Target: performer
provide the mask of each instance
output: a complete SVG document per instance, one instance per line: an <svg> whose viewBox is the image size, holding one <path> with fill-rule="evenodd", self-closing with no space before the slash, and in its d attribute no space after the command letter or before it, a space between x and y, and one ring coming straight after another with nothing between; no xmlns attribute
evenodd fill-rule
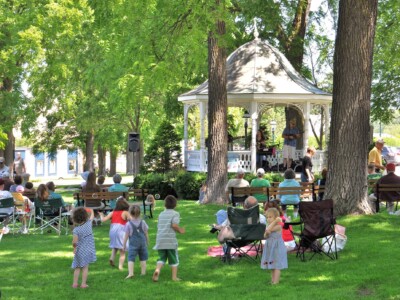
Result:
<svg viewBox="0 0 400 300"><path fill-rule="evenodd" d="M295 157L295 152L296 148L297 140L300 136L300 132L298 128L296 126L295 119L293 119L289 121L289 126L284 129L282 136L284 138L283 155L284 161L283 159L284 170L287 168L291 168L293 160Z"/></svg>

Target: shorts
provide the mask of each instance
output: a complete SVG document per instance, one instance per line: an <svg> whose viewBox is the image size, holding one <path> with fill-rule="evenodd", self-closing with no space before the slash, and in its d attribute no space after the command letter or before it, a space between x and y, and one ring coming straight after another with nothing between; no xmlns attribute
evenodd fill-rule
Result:
<svg viewBox="0 0 400 300"><path fill-rule="evenodd" d="M139 256L139 260L142 261L147 261L148 259L148 252L147 247L129 247L128 254L128 261L134 262L136 258L137 254Z"/></svg>
<svg viewBox="0 0 400 300"><path fill-rule="evenodd" d="M284 159L290 159L294 160L295 156L295 152L296 148L295 146L284 145L283 148L283 152L282 154Z"/></svg>
<svg viewBox="0 0 400 300"><path fill-rule="evenodd" d="M159 258L157 262L158 263L160 263L165 264L168 259L168 264L171 266L178 266L179 264L178 250L172 249L164 249L162 250L158 250Z"/></svg>

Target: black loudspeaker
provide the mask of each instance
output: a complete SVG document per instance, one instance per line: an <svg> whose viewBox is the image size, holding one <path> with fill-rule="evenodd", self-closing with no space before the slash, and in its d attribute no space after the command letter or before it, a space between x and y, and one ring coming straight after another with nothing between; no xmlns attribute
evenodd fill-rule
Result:
<svg viewBox="0 0 400 300"><path fill-rule="evenodd" d="M132 133L129 133L128 140L129 152L138 152L140 149L140 134L134 132L130 132Z"/></svg>

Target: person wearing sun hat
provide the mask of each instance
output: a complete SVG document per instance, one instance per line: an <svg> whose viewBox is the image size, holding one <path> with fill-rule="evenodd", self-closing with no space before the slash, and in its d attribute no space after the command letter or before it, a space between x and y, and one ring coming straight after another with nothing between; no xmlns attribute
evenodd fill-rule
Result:
<svg viewBox="0 0 400 300"><path fill-rule="evenodd" d="M373 163L375 166L375 170L378 174L382 169L382 171L385 170L385 166L383 166L382 161L382 149L385 143L383 139L379 139L375 142L375 146L369 153L368 160L368 164L369 164Z"/></svg>
<svg viewBox="0 0 400 300"><path fill-rule="evenodd" d="M371 210L375 212L375 206L377 195L376 186L379 184L400 184L400 177L395 174L396 168L395 164L391 163L386 165L387 175L382 176L377 182L375 186L375 192L369 196L370 206L371 204ZM387 202L387 210L389 214L394 214L394 203L400 199L400 192L383 191L385 192L379 192L379 198Z"/></svg>

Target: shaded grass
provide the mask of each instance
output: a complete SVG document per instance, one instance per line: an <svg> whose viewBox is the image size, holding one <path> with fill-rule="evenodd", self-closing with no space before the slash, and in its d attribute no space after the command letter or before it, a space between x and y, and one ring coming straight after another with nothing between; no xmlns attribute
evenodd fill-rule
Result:
<svg viewBox="0 0 400 300"><path fill-rule="evenodd" d="M97 254L97 262L90 266L88 283L91 288L84 290L71 288L72 280L72 258L71 235L59 237L53 234L6 235L0 243L0 258L1 264L0 283L3 299L222 299L252 299L259 297L294 299L400 299L398 270L399 266L398 246L400 218L396 216L389 216L384 212L371 216L349 216L339 219L338 223L346 227L348 241L345 250L339 253L339 259L335 262L324 256L316 256L312 261L302 262L293 254L289 254L289 269L282 271L281 282L278 286L270 286L270 272L261 270L259 264L243 259L230 265L223 264L219 259L207 256L207 248L218 244L215 235L210 234L208 224L215 223L215 212L222 207L214 205L200 206L191 201L179 201L177 209L181 215L181 226L186 227L186 234L178 235L180 260L179 275L184 281L178 283L171 281L170 268L167 266L162 270L159 283L152 283L151 278L157 259L156 251L151 249L155 242L157 219L147 219L151 243L149 250L148 273L143 277L137 276L132 280L123 280L127 274L126 266L122 272L108 265L109 254L108 239L109 223L94 228ZM161 205L157 205L156 217L162 209ZM135 274L139 274L139 263L135 267Z"/></svg>

